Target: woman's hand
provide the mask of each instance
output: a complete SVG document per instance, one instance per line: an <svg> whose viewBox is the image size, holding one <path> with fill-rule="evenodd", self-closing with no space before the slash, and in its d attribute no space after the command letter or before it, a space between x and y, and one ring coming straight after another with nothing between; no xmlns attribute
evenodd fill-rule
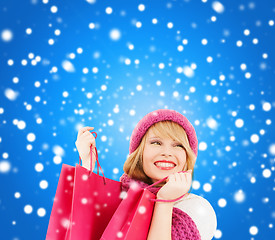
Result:
<svg viewBox="0 0 275 240"><path fill-rule="evenodd" d="M192 170L188 170L187 172L182 173L176 173L169 175L166 181L166 184L158 191L157 195L157 199L170 200L172 200L180 197L188 192L191 186L192 178Z"/></svg>
<svg viewBox="0 0 275 240"><path fill-rule="evenodd" d="M95 164L96 159L95 150L96 145L95 138L91 132L88 131L95 129L93 128L95 127L84 127L79 130L76 142L75 143L76 146L79 153L79 155L82 160L82 166L88 169L89 171L90 169L93 171ZM91 153L92 155L90 148L92 146L93 157L92 158L92 169L90 165L91 159Z"/></svg>

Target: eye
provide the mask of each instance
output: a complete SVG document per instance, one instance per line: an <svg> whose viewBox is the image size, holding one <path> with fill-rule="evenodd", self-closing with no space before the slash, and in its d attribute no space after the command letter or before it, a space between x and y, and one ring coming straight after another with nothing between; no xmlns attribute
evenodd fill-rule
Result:
<svg viewBox="0 0 275 240"><path fill-rule="evenodd" d="M184 149L184 146L181 144L177 144L176 147L179 147Z"/></svg>
<svg viewBox="0 0 275 240"><path fill-rule="evenodd" d="M154 144L159 145L161 144L161 143L158 141L154 141L150 143L156 145Z"/></svg>

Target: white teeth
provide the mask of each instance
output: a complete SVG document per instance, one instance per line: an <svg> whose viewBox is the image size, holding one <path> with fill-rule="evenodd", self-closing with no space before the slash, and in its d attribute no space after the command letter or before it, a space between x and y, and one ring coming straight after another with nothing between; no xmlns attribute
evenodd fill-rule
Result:
<svg viewBox="0 0 275 240"><path fill-rule="evenodd" d="M176 164L162 162L158 162L154 164L157 166L162 167L174 167L175 165Z"/></svg>

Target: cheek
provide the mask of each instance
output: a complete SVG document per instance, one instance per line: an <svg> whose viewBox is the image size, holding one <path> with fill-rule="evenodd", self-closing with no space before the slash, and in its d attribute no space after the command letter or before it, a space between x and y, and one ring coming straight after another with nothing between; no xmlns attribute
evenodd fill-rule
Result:
<svg viewBox="0 0 275 240"><path fill-rule="evenodd" d="M149 156L148 153L146 149L145 148L142 156L143 159L142 160L143 167L147 165L146 164L148 163Z"/></svg>
<svg viewBox="0 0 275 240"><path fill-rule="evenodd" d="M143 153L143 158L145 158L147 160L151 158L154 152L153 150L155 150L149 146L150 147L145 147Z"/></svg>
<svg viewBox="0 0 275 240"><path fill-rule="evenodd" d="M144 169L148 169L146 168L151 167L151 165L153 161L152 159L154 159L154 157L152 153L152 151L150 151L150 148L146 148L148 149L144 149L143 155L143 159L142 164Z"/></svg>
<svg viewBox="0 0 275 240"><path fill-rule="evenodd" d="M183 165L185 165L187 161L187 157L185 151L181 156L181 165L185 166Z"/></svg>

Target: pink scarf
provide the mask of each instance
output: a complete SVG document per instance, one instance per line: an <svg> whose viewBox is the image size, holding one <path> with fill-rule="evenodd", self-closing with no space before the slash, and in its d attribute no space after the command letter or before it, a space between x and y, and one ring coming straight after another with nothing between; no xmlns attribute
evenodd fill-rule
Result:
<svg viewBox="0 0 275 240"><path fill-rule="evenodd" d="M173 208L172 221L172 240L201 240L201 237L197 228L191 217L181 210L175 207ZM128 191L131 182L133 181L137 183L138 183L141 188L144 188L148 186L148 184L138 180L131 179L128 175L124 173L121 177L120 180L122 184L122 190L124 191ZM159 191L160 187L149 187L148 190L154 194L155 194Z"/></svg>

